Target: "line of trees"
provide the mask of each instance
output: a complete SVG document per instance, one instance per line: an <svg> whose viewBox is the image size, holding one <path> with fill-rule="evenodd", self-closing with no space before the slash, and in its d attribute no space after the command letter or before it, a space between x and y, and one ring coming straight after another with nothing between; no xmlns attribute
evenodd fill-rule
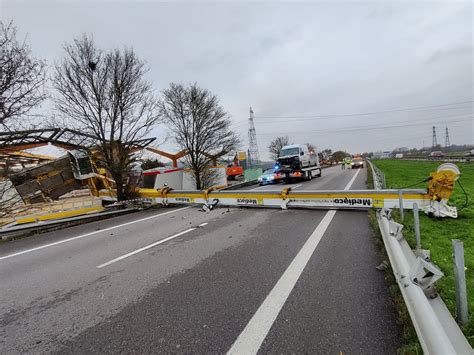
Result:
<svg viewBox="0 0 474 355"><path fill-rule="evenodd" d="M106 50L98 47L91 36L84 35L63 46L64 56L52 69L50 80L54 89L51 95L55 110L55 120L47 120L49 125L72 128L94 137L94 145L100 165L106 168L116 183L118 200L126 199L130 194L125 178L137 160L133 150L133 142L150 135L158 124L167 124L178 147L187 150L186 165L192 169L197 188L205 188L212 184L212 178L209 174L210 154L217 154L236 149L240 139L230 129L230 116L220 104L217 96L195 84L186 86L172 83L168 89L163 90L161 97L155 94L151 83L145 78L149 68L132 48L126 48ZM16 29L12 23L6 24L0 23L0 124L3 130L15 130L26 127L20 124L21 120L48 97L44 87L47 80L46 63L34 57L26 41L18 42Z"/></svg>

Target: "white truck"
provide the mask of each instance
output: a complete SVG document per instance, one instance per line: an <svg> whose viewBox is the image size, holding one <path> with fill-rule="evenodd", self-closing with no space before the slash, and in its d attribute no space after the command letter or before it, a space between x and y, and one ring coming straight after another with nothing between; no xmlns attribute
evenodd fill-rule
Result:
<svg viewBox="0 0 474 355"><path fill-rule="evenodd" d="M322 173L318 156L316 152L309 151L307 145L295 144L293 145L289 145L282 148L276 162L275 170L277 170L281 173L283 181L289 182L295 179L299 179L310 180L314 177L320 177Z"/></svg>

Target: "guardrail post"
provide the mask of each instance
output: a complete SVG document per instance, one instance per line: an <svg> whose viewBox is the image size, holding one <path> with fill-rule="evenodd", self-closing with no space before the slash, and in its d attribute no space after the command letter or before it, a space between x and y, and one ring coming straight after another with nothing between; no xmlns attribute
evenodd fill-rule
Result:
<svg viewBox="0 0 474 355"><path fill-rule="evenodd" d="M457 320L460 324L465 325L468 323L468 308L467 293L465 273L464 254L464 250L462 241L456 239L452 240L453 254L453 261L455 281L456 303L456 316Z"/></svg>
<svg viewBox="0 0 474 355"><path fill-rule="evenodd" d="M418 205L419 204L415 203L413 205L414 225L416 241L416 249L419 250L421 249L420 227L419 220L419 214Z"/></svg>
<svg viewBox="0 0 474 355"><path fill-rule="evenodd" d="M403 202L403 194L402 190L399 190L399 208L401 220L403 223L404 219L404 215Z"/></svg>

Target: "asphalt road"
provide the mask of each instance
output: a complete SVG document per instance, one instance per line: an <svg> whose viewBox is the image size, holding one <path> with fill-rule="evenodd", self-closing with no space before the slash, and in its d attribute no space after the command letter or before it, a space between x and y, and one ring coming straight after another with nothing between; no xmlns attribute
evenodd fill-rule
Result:
<svg viewBox="0 0 474 355"><path fill-rule="evenodd" d="M401 336L383 273L375 268L380 262L366 212L344 211L219 208L206 214L196 207L151 210L87 224L16 241L0 244L0 353L226 353L328 353L367 354L394 353L401 344ZM336 167L323 170L323 177L307 182L291 184L295 190L365 188L366 170L354 171ZM281 189L285 185L270 185L264 189Z"/></svg>

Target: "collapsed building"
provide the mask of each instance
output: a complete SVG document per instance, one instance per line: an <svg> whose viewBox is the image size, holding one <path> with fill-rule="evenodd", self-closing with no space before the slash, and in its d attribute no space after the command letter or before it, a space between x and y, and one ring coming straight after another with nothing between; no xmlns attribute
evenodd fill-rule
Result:
<svg viewBox="0 0 474 355"><path fill-rule="evenodd" d="M22 220L32 221L25 216L37 216L39 221L47 213L73 211L79 214L103 210L103 201L115 201L115 182L107 174L106 170L98 166L95 161L94 141L92 137L76 131L65 129L43 129L35 130L0 133L0 225ZM28 153L23 150L50 145L66 149L67 153L59 158ZM142 149L151 143L154 139L150 138L133 142L133 149ZM75 215L69 212L61 215Z"/></svg>
<svg viewBox="0 0 474 355"><path fill-rule="evenodd" d="M116 183L100 164L100 155L95 147L95 139L87 134L67 129L50 128L46 129L0 133L0 225L28 223L62 218L103 211L105 206L116 200ZM170 153L148 146L156 139L147 138L128 143L132 152L147 150L171 160L173 169L159 168L146 171L137 170L128 174L125 184L134 190L138 185L155 188L166 186L175 189L194 190L195 186L192 171L178 167L178 160L186 155L187 151L181 151L175 154ZM218 165L218 160L225 152L213 155L203 152L210 160L209 170L215 177L214 185L226 185L226 167ZM46 146L51 145L67 150L65 154L59 157L54 157L30 153L24 150Z"/></svg>

